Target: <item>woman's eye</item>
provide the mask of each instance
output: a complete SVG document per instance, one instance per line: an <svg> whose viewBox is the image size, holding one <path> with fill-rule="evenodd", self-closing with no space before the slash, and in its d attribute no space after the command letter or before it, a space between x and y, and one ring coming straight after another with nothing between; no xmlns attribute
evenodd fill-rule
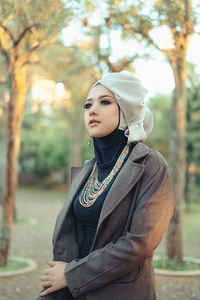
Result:
<svg viewBox="0 0 200 300"><path fill-rule="evenodd" d="M87 103L83 105L84 109L89 109L91 106L91 104L89 103Z"/></svg>
<svg viewBox="0 0 200 300"><path fill-rule="evenodd" d="M102 99L101 104L106 105L110 104L110 101L108 100L103 100Z"/></svg>

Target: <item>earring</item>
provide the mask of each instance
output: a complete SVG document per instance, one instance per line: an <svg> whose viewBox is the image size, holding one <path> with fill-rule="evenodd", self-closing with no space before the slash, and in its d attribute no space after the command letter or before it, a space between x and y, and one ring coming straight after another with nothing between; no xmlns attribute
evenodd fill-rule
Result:
<svg viewBox="0 0 200 300"><path fill-rule="evenodd" d="M87 152L91 152L92 143L92 139L93 138L89 137L87 145Z"/></svg>

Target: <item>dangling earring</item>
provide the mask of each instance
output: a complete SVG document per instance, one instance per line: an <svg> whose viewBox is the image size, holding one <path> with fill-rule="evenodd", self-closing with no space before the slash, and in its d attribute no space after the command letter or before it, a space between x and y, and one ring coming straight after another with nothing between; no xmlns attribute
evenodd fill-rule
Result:
<svg viewBox="0 0 200 300"><path fill-rule="evenodd" d="M93 138L89 137L87 145L87 152L91 152L92 144L92 139Z"/></svg>

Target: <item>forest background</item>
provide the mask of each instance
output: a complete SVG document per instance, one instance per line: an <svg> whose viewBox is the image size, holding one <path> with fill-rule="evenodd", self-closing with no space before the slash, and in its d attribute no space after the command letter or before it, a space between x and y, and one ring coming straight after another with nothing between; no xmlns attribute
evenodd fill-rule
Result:
<svg viewBox="0 0 200 300"><path fill-rule="evenodd" d="M145 143L161 152L169 164L172 174L177 205L177 209L169 229L167 248L168 257L176 259L180 264L183 260L181 222L181 211L184 205L188 210L193 202L199 203L200 187L200 89L199 60L195 57L188 59L192 39L199 40L200 26L199 14L200 12L199 1L144 1L140 0L130 1L105 0L101 1L38 1L0 1L0 169L0 199L2 214L0 233L0 264L4 265L8 258L13 221L17 216L15 197L15 192L18 185L38 186L48 188L67 187L70 166L82 164L86 159L90 159L93 154L88 144L88 135L84 127L83 114L83 105L89 88L103 73L125 69L134 73L143 65L142 75L148 72L146 62L155 62L167 65L168 71L160 71L157 77L153 67L146 83L149 88L154 85L154 91L149 94L148 103L154 113L154 129ZM159 76L166 85L163 93L158 81L158 93L155 92L155 81Z"/></svg>

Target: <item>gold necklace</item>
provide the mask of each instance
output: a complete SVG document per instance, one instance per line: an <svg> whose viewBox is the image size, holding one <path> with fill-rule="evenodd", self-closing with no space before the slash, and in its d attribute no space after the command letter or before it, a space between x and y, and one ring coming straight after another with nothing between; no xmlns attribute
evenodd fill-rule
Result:
<svg viewBox="0 0 200 300"><path fill-rule="evenodd" d="M100 183L98 179L97 168L97 163L95 162L91 173L79 197L79 201L81 205L85 207L89 207L94 204L98 196L103 193L103 192L111 181L122 165L126 156L127 156L129 149L129 145L126 145L121 153L109 175L101 182Z"/></svg>

